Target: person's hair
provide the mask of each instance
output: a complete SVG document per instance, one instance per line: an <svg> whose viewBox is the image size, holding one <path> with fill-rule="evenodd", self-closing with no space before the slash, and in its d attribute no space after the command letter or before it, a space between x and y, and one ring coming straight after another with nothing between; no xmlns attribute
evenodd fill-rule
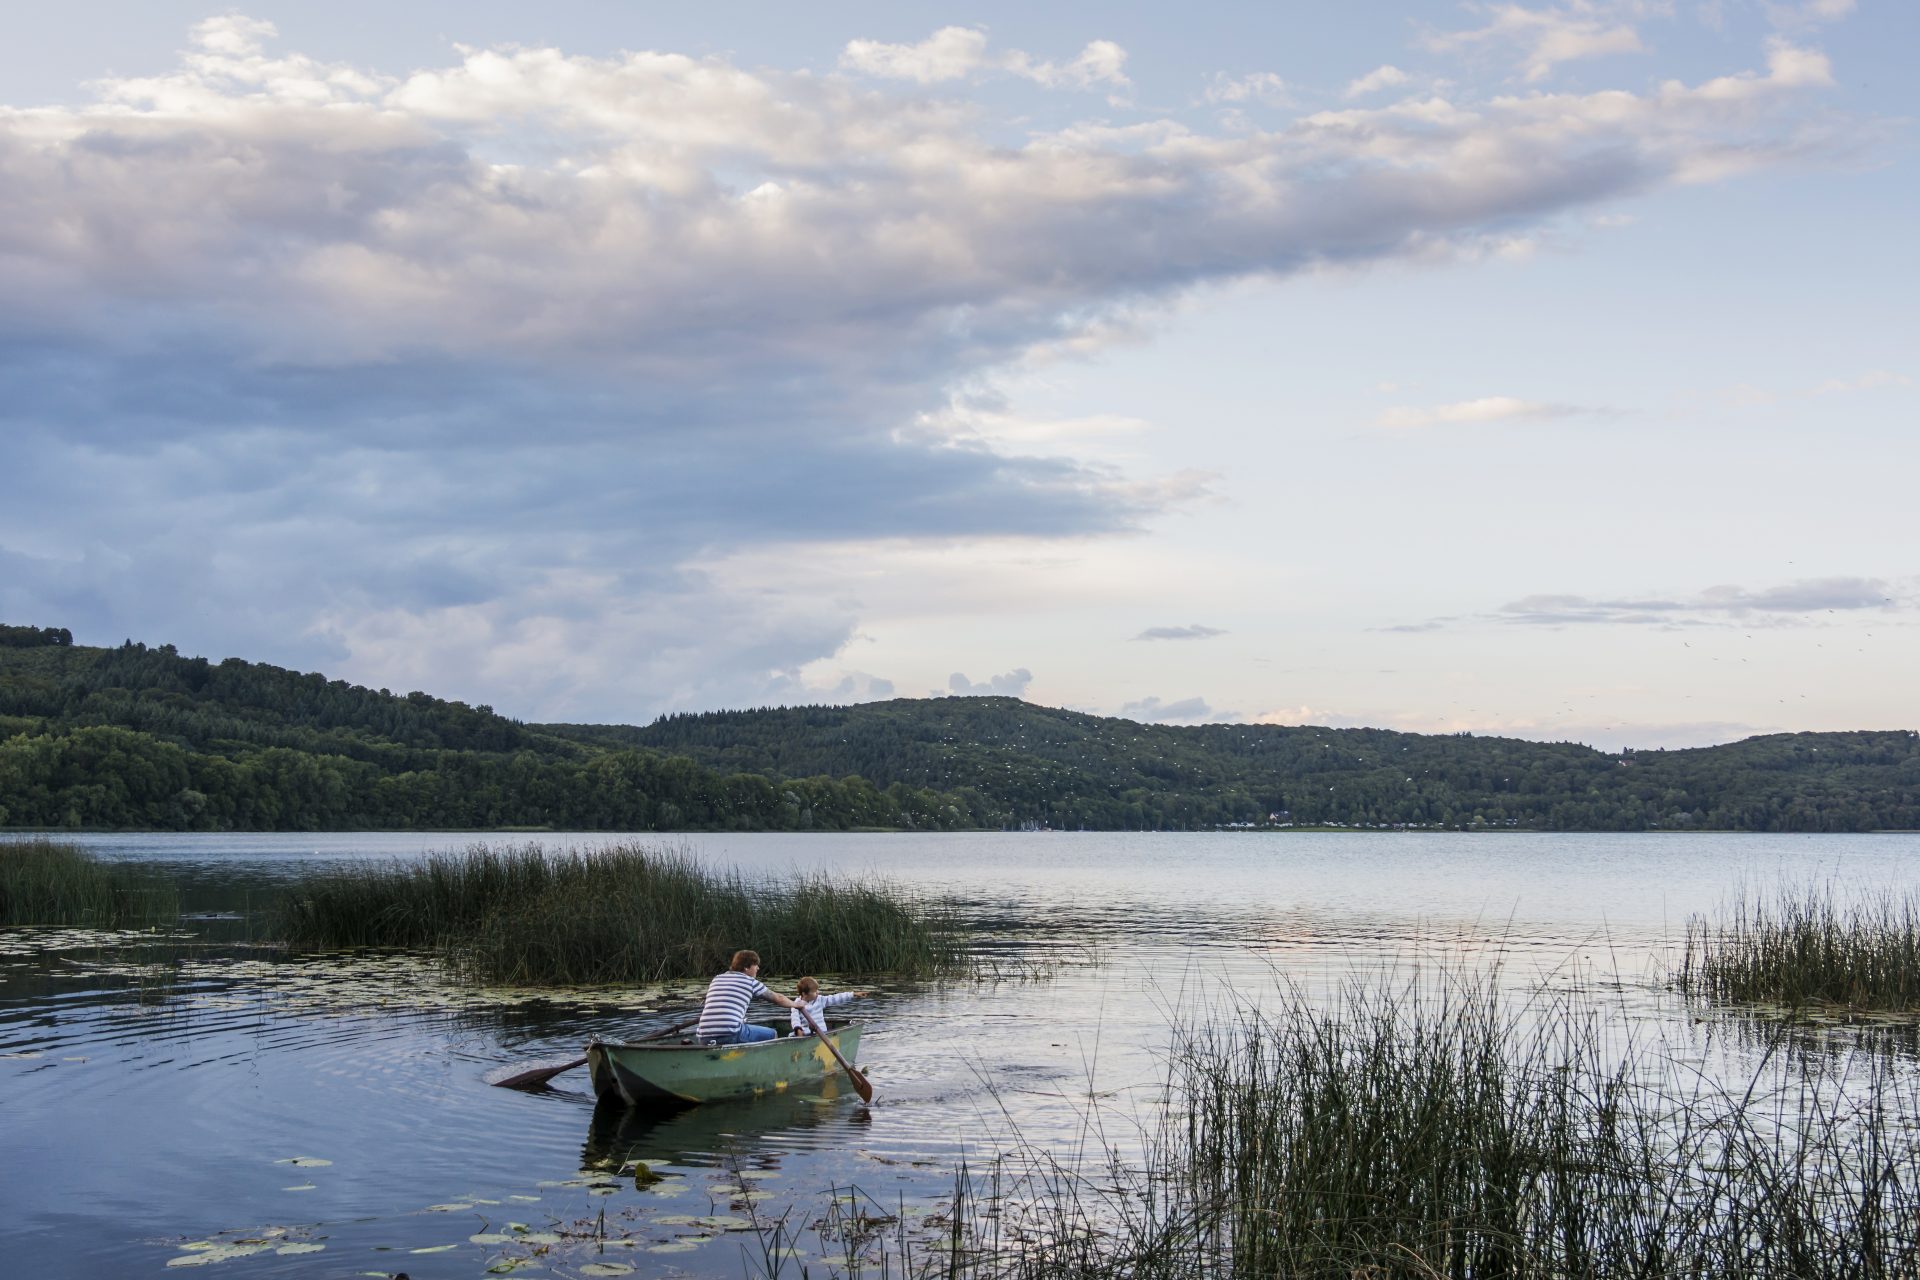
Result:
<svg viewBox="0 0 1920 1280"><path fill-rule="evenodd" d="M819 992L819 984L816 978L809 976L800 978L796 984L797 994L802 998L809 998Z"/></svg>
<svg viewBox="0 0 1920 1280"><path fill-rule="evenodd" d="M749 949L735 951L732 957L729 968L733 971L741 971L760 964L761 958L757 952Z"/></svg>

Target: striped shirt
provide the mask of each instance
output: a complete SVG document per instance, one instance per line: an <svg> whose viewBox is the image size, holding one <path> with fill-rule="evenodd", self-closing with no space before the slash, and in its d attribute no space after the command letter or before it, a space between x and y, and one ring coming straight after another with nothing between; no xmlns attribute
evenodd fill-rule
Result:
<svg viewBox="0 0 1920 1280"><path fill-rule="evenodd" d="M697 1037L704 1038L729 1036L739 1031L745 1022L748 1008L753 999L768 992L767 986L745 972L729 971L715 977L709 985L697 1030Z"/></svg>
<svg viewBox="0 0 1920 1280"><path fill-rule="evenodd" d="M801 1009L807 1010L825 1029L825 1009L846 1003L855 998L853 992L842 992L829 995L818 995L811 1001L795 1000L796 1008L789 1013L793 1035L811 1034L811 1029Z"/></svg>

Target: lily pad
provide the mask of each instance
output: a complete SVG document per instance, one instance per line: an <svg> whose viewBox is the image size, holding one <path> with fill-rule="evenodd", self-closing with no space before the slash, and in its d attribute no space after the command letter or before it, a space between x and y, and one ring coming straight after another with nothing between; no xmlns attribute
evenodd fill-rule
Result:
<svg viewBox="0 0 1920 1280"><path fill-rule="evenodd" d="M272 1246L262 1243L236 1243L216 1243L214 1247L183 1254L166 1262L167 1267L201 1266L266 1252Z"/></svg>
<svg viewBox="0 0 1920 1280"><path fill-rule="evenodd" d="M436 1212L454 1212L468 1210L475 1207L472 1202L449 1202L426 1206L425 1211Z"/></svg>
<svg viewBox="0 0 1920 1280"><path fill-rule="evenodd" d="M635 1269L632 1265L621 1263L597 1262L587 1264L579 1268L582 1275L593 1276L617 1276L631 1274Z"/></svg>
<svg viewBox="0 0 1920 1280"><path fill-rule="evenodd" d="M538 1269L541 1264L532 1258L507 1258L487 1268L488 1274L508 1274L516 1271Z"/></svg>
<svg viewBox="0 0 1920 1280"><path fill-rule="evenodd" d="M506 1244L515 1242L519 1237L506 1233L488 1232L471 1235L467 1238L470 1243L486 1245Z"/></svg>
<svg viewBox="0 0 1920 1280"><path fill-rule="evenodd" d="M421 1247L410 1250L411 1254L437 1254L452 1251L460 1247L456 1244L445 1244L433 1246Z"/></svg>
<svg viewBox="0 0 1920 1280"><path fill-rule="evenodd" d="M547 1232L528 1232L515 1237L519 1243L540 1244L557 1244L563 1242L563 1237L555 1233Z"/></svg>
<svg viewBox="0 0 1920 1280"><path fill-rule="evenodd" d="M316 1253L324 1250L326 1246L320 1243L290 1243L279 1247L274 1251L280 1255L298 1255Z"/></svg>
<svg viewBox="0 0 1920 1280"><path fill-rule="evenodd" d="M307 1183L291 1185L282 1188L284 1191L297 1192L309 1191L317 1189L316 1184L309 1182Z"/></svg>
<svg viewBox="0 0 1920 1280"><path fill-rule="evenodd" d="M679 1253L693 1251L712 1237L691 1237L690 1238L649 1246L647 1251L654 1253Z"/></svg>
<svg viewBox="0 0 1920 1280"><path fill-rule="evenodd" d="M693 1219L694 1223L701 1226L725 1229L748 1229L753 1225L749 1219L732 1215L716 1214L697 1217Z"/></svg>
<svg viewBox="0 0 1920 1280"><path fill-rule="evenodd" d="M275 1164L287 1164L299 1167L320 1167L331 1166L333 1162L329 1159L307 1156L297 1156L274 1160Z"/></svg>

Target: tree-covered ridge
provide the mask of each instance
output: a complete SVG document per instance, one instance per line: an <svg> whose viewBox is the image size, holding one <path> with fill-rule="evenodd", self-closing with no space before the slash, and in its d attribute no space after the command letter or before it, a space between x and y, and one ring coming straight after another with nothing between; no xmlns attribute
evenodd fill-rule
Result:
<svg viewBox="0 0 1920 1280"><path fill-rule="evenodd" d="M114 650L68 645L0 646L0 826L272 830L542 827L605 830L931 828L998 824L998 818L904 786L883 791L859 779L806 778L779 782L744 774L729 775L647 749L600 747L543 734L491 711L414 692L403 696L235 658L216 663L130 642Z"/></svg>
<svg viewBox="0 0 1920 1280"><path fill-rule="evenodd" d="M1014 825L1175 831L1231 825L1485 827L1573 830L1717 829L1791 831L1920 828L1920 740L1910 731L1776 735L1700 750L1609 754L1575 744L1373 730L1252 725L1162 726L1051 709L1004 698L948 698L667 716L649 726L531 725L420 692L399 695L235 658L216 663L130 642L112 650L73 645L62 629L12 628L29 639L0 644L0 826L244 830L548 827L597 830L995 829Z"/></svg>
<svg viewBox="0 0 1920 1280"><path fill-rule="evenodd" d="M1718 829L1761 830L1854 830L1920 827L1920 738L1907 731L1771 735L1713 748L1610 754L1580 745L1464 735L1420 735L1383 730L1253 725L1163 726L1040 707L1005 698L948 698L668 716L644 728L548 726L549 731L604 745L639 746L685 755L709 767L776 773L858 774L878 784L978 791L1026 819L1056 826L1149 829L1283 821L1299 825L1491 825L1564 830Z"/></svg>

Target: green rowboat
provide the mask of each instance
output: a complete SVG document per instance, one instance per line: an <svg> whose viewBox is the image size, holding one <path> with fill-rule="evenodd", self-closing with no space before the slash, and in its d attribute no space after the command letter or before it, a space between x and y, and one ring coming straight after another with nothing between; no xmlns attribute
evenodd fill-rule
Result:
<svg viewBox="0 0 1920 1280"><path fill-rule="evenodd" d="M753 1097L846 1077L831 1053L818 1037L781 1035L770 1041L709 1047L695 1041L616 1044L593 1042L587 1048L587 1064L596 1096L603 1101L616 1100L631 1106L694 1103ZM857 1023L830 1023L826 1034L849 1064L856 1061L860 1032Z"/></svg>

